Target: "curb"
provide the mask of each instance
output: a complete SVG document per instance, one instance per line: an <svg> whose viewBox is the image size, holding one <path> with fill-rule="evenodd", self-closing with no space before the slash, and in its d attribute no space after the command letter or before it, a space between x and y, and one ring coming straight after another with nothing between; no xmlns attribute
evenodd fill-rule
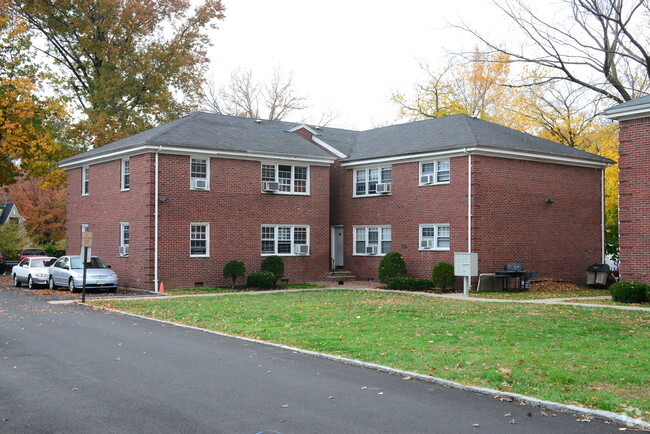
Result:
<svg viewBox="0 0 650 434"><path fill-rule="evenodd" d="M251 343L255 343L293 352L303 354L376 371L404 377L408 376L421 381L429 383L466 391L497 398L503 398L533 406L564 413L575 413L623 425L632 428L637 428L650 431L650 423L628 416L602 410L598 410L543 400L519 394L501 391L493 389L470 386L437 377L397 369L382 365L337 356L284 345L266 341L243 337L206 329L148 317L115 309L101 307L102 310L156 322L231 338ZM95 309L92 305L79 303L79 304Z"/></svg>

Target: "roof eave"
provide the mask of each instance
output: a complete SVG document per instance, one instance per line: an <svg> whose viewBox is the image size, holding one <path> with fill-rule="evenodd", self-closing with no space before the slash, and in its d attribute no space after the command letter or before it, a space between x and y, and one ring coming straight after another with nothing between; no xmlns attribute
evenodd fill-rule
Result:
<svg viewBox="0 0 650 434"><path fill-rule="evenodd" d="M605 110L603 114L606 118L619 121L624 120L628 120L646 117L650 117L650 103L628 107L616 108L616 107Z"/></svg>

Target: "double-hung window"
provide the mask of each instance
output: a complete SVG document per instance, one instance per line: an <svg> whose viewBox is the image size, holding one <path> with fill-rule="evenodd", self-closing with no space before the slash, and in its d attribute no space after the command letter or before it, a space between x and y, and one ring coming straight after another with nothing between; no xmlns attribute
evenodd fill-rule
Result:
<svg viewBox="0 0 650 434"><path fill-rule="evenodd" d="M209 190L209 159L205 158L191 157L190 162L190 188L194 190Z"/></svg>
<svg viewBox="0 0 650 434"><path fill-rule="evenodd" d="M82 195L88 195L89 193L89 166L86 166L82 167Z"/></svg>
<svg viewBox="0 0 650 434"><path fill-rule="evenodd" d="M308 183L308 166L300 166L277 164L262 164L262 187L264 191L271 192L271 191L283 193L304 194L309 194Z"/></svg>
<svg viewBox="0 0 650 434"><path fill-rule="evenodd" d="M261 251L262 255L309 255L309 226L279 225L262 225L261 230Z"/></svg>
<svg viewBox="0 0 650 434"><path fill-rule="evenodd" d="M445 184L450 182L450 159L442 159L440 160L424 161L420 163L420 180L419 185L424 185Z"/></svg>
<svg viewBox="0 0 650 434"><path fill-rule="evenodd" d="M391 226L355 226L354 231L355 240L354 247L354 255L384 255L391 251L391 243L392 237L391 230Z"/></svg>
<svg viewBox="0 0 650 434"><path fill-rule="evenodd" d="M447 251L450 250L450 224L420 224L420 250L443 250Z"/></svg>
<svg viewBox="0 0 650 434"><path fill-rule="evenodd" d="M120 223L120 239L119 256L128 256L129 254L130 227L128 222L124 223Z"/></svg>
<svg viewBox="0 0 650 434"><path fill-rule="evenodd" d="M391 191L392 179L392 169L389 165L388 167L378 167L359 169L354 170L355 187L354 194L355 197L364 196L370 196L388 193Z"/></svg>
<svg viewBox="0 0 650 434"><path fill-rule="evenodd" d="M130 162L129 158L125 158L121 160L121 191L125 191L130 189Z"/></svg>
<svg viewBox="0 0 650 434"><path fill-rule="evenodd" d="M209 236L210 232L208 223L190 223L190 257L209 257Z"/></svg>

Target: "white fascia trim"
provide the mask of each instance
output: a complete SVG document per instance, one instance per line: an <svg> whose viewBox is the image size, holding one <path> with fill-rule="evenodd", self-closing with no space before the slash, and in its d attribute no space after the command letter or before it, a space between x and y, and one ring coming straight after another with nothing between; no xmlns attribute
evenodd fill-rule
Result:
<svg viewBox="0 0 650 434"><path fill-rule="evenodd" d="M625 108L616 109L616 108L606 110L602 113L606 118L614 120L627 120L646 117L650 117L650 104L644 104Z"/></svg>
<svg viewBox="0 0 650 434"><path fill-rule="evenodd" d="M374 166L382 164L392 164L414 162L426 159L435 159L457 157L464 156L468 153L495 157L516 159L545 162L568 165L597 168L602 168L611 166L613 164L571 157L532 153L521 151L506 150L484 147L468 147L468 148L401 156L396 156L354 161L341 163L343 167L353 167Z"/></svg>
<svg viewBox="0 0 650 434"><path fill-rule="evenodd" d="M131 148L110 153L90 157L63 164L59 164L59 168L70 169L96 163L118 159L134 155L159 151L168 154L195 156L202 156L259 161L262 159L270 159L282 161L290 161L308 163L316 165L328 166L336 161L334 157L304 157L253 152L238 152L215 150L209 150L194 148L193 149L161 146L146 145L135 148Z"/></svg>
<svg viewBox="0 0 650 434"><path fill-rule="evenodd" d="M286 131L292 133L299 130L304 128L305 129L315 136L320 135L320 133L316 131L312 128L305 124L301 124L288 130Z"/></svg>
<svg viewBox="0 0 650 434"><path fill-rule="evenodd" d="M324 148L328 151L340 158L347 158L347 156L322 140L321 140L316 137L312 137L313 141Z"/></svg>

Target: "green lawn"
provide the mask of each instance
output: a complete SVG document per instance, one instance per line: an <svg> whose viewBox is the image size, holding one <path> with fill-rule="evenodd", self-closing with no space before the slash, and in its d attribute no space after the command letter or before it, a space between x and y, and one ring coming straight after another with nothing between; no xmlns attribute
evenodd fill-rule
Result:
<svg viewBox="0 0 650 434"><path fill-rule="evenodd" d="M580 288L581 289L569 290L545 291L504 292L472 292L469 296L480 298L507 299L520 300L558 298L581 297L607 296L611 295L608 289L602 289Z"/></svg>
<svg viewBox="0 0 650 434"><path fill-rule="evenodd" d="M191 295L206 294L227 293L238 292L254 291L258 290L254 288L253 289L235 290L231 288L188 288L186 289L176 289L165 291L166 294L171 295ZM309 284L292 284L283 286L282 289L306 289L323 288L323 285Z"/></svg>
<svg viewBox="0 0 650 434"><path fill-rule="evenodd" d="M650 420L650 313L590 307L492 303L482 303L434 298L421 295L360 291L300 291L302 292L172 299L162 300L92 302L161 319L376 363L478 386L510 391L543 399L617 412Z"/></svg>

